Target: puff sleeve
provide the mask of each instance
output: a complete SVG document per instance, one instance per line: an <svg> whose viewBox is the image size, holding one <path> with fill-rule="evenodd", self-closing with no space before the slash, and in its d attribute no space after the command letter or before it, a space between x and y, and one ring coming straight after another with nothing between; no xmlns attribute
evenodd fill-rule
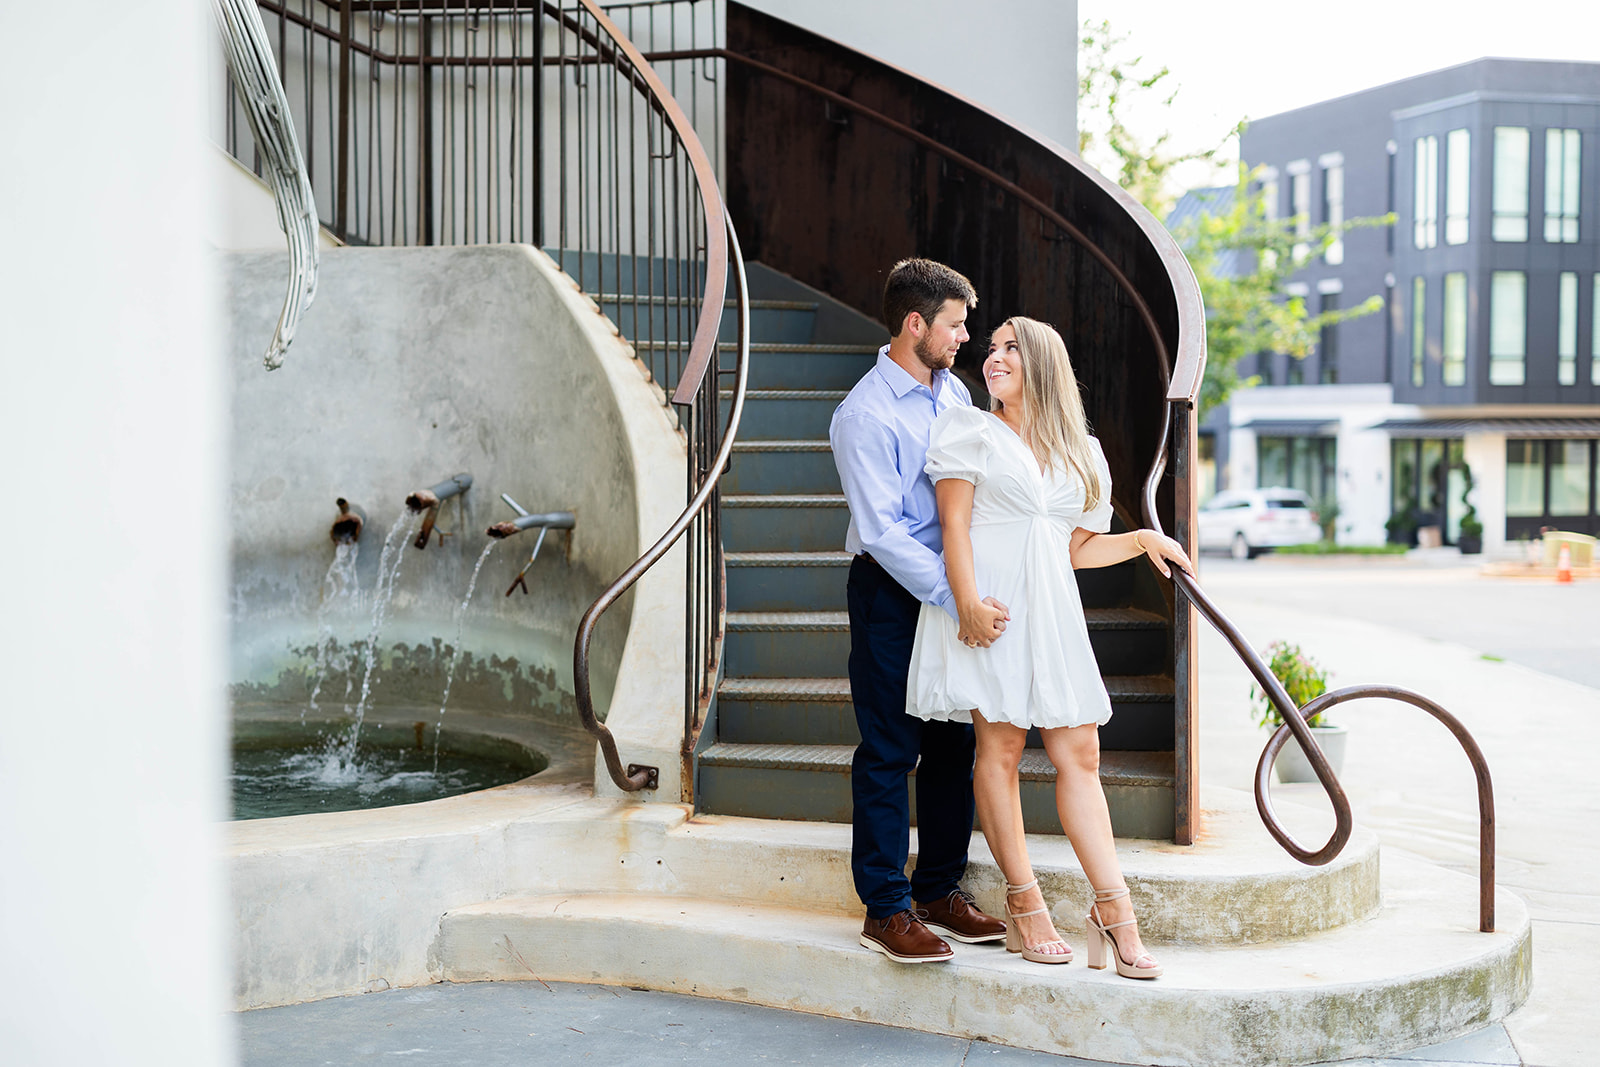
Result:
<svg viewBox="0 0 1600 1067"><path fill-rule="evenodd" d="M974 406L959 405L947 409L934 420L931 430L925 471L932 482L958 477L977 485L982 483L986 475L992 444L989 436L991 417Z"/></svg>
<svg viewBox="0 0 1600 1067"><path fill-rule="evenodd" d="M1099 441L1095 436L1089 436L1094 466L1101 484L1101 499L1095 508L1084 512L1077 525L1094 533L1105 533L1109 531L1113 512L1112 501L1112 483L1109 468Z"/></svg>

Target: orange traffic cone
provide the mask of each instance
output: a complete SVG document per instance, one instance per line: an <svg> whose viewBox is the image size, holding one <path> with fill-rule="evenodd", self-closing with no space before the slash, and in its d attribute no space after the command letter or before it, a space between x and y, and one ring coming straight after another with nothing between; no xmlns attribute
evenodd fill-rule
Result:
<svg viewBox="0 0 1600 1067"><path fill-rule="evenodd" d="M1562 543L1558 552L1556 571L1556 582L1561 583L1573 583L1573 578L1570 549L1568 544Z"/></svg>

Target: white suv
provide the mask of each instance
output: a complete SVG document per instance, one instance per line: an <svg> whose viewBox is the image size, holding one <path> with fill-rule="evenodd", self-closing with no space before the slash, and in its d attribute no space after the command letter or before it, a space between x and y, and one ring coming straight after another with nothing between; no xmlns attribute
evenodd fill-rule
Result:
<svg viewBox="0 0 1600 1067"><path fill-rule="evenodd" d="M1198 542L1201 549L1227 549L1235 559L1248 559L1274 547L1318 542L1322 533L1311 499L1304 492L1290 488L1275 487L1250 490L1220 492L1198 511Z"/></svg>

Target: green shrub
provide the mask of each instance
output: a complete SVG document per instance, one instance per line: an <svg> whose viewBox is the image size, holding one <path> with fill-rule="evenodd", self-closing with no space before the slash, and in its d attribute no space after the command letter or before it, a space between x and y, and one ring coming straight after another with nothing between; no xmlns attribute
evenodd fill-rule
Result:
<svg viewBox="0 0 1600 1067"><path fill-rule="evenodd" d="M1269 668L1298 708L1302 708L1309 702L1327 691L1329 674L1297 645L1276 640L1265 651ZM1253 715L1259 725L1274 730L1284 723L1280 712L1257 683L1252 682L1250 691ZM1320 714L1308 720L1308 725L1319 726L1327 725Z"/></svg>

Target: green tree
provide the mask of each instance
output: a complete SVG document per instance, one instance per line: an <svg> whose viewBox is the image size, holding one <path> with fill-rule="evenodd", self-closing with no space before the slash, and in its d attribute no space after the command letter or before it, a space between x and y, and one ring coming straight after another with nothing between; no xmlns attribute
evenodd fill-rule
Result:
<svg viewBox="0 0 1600 1067"><path fill-rule="evenodd" d="M1208 358L1199 405L1201 418L1241 387L1257 384L1259 378L1240 379L1237 368L1241 357L1260 352L1284 352L1301 360L1316 346L1322 328L1380 310L1382 299L1375 295L1350 308L1310 315L1304 298L1285 295L1289 280L1308 259L1322 255L1349 230L1391 224L1393 216L1349 220L1337 226L1305 227L1303 218L1274 219L1266 208L1261 182L1240 166L1232 196L1218 196L1216 207L1176 234L1196 275L1207 309ZM1171 131L1159 133L1146 143L1130 129L1129 110L1152 112L1170 107L1179 90L1167 66L1148 71L1144 57L1129 50L1127 36L1116 33L1108 21L1084 21L1079 50L1079 155L1099 166L1158 217L1165 219L1175 198L1173 186L1177 170L1187 164L1211 165L1219 170L1247 125L1242 119L1215 148L1180 154L1170 149Z"/></svg>
<svg viewBox="0 0 1600 1067"><path fill-rule="evenodd" d="M1208 150L1179 153L1170 150L1171 131L1159 133L1147 144L1131 130L1128 111L1170 107L1180 89L1167 66L1148 71L1144 57L1131 51L1127 35L1115 32L1108 21L1083 21L1078 60L1078 154L1109 175L1159 218L1164 218L1176 198L1175 170L1189 164L1201 164L1200 170L1218 167L1218 159L1244 124L1238 124Z"/></svg>
<svg viewBox="0 0 1600 1067"><path fill-rule="evenodd" d="M1257 385L1259 378L1240 379L1237 365L1244 356L1262 352L1283 352L1302 360L1317 345L1322 328L1380 311L1383 300L1376 294L1349 308L1311 314L1303 297L1285 295L1290 278L1311 258L1321 256L1349 230L1390 224L1393 216L1353 219L1336 226L1304 227L1300 218L1274 219L1268 212L1260 180L1241 166L1232 197L1218 197L1217 210L1206 212L1176 233L1195 273L1207 309L1207 363L1200 400L1200 418L1242 386Z"/></svg>

